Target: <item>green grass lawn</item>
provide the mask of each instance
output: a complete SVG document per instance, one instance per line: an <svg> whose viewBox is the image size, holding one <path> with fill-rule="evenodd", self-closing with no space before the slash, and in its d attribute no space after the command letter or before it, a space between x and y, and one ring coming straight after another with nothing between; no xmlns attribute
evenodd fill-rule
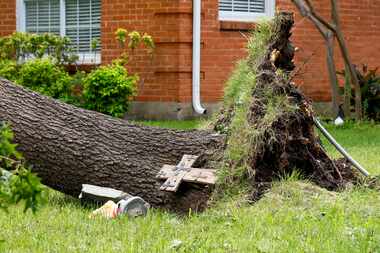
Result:
<svg viewBox="0 0 380 253"><path fill-rule="evenodd" d="M327 125L327 128L341 145L360 163L371 173L380 175L380 125L372 124L371 123L361 124L348 123L348 124L342 127L337 127L333 125ZM323 142L330 154L334 157L339 157L339 153L330 145L327 140L323 138Z"/></svg>
<svg viewBox="0 0 380 253"><path fill-rule="evenodd" d="M76 200L55 192L50 193L49 204L35 215L28 213L24 214L21 207L11 207L8 213L0 212L0 252L380 252L380 197L378 192L360 187L351 189L341 193L328 192L305 181L296 180L293 176L282 181L274 183L274 187L254 206L238 200L227 200L201 214L190 214L184 218L157 210L152 210L147 217L131 220L125 217L114 220L97 219L92 220L87 217L91 210L83 207ZM380 174L380 126L365 124L356 125L351 124L342 128L327 126L336 138L355 158L373 174ZM182 122L147 123L151 125L190 129L197 126L198 121ZM338 155L331 146L325 145L334 157ZM172 247L176 239L182 242L179 247Z"/></svg>

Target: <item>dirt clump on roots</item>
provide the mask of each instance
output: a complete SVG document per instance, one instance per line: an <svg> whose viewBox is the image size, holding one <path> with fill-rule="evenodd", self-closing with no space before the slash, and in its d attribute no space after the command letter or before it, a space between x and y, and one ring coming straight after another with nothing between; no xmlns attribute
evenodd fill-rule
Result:
<svg viewBox="0 0 380 253"><path fill-rule="evenodd" d="M311 102L295 85L289 77L295 68L293 61L295 49L290 40L294 19L293 14L283 12L278 14L272 24L272 29L263 53L260 58L248 56L247 63L250 69L255 75L255 85L248 92L250 99L246 105L244 128L251 128L238 145L242 146L246 145L247 152L241 156L238 163L227 155L223 158L225 174L221 180L228 186L239 177L240 183L244 179L253 188L252 199L257 199L266 188L270 187L272 181L277 179L281 176L290 174L296 169L303 177L328 190L336 190L344 188L347 183L357 183L360 177L345 159L332 160L327 154L320 142L315 130L313 118L314 114ZM229 129L227 146L233 142L232 138L236 138L245 130L231 127L234 123L234 119L237 115L237 105L223 108L214 126L215 130ZM234 131L241 131L234 135Z"/></svg>

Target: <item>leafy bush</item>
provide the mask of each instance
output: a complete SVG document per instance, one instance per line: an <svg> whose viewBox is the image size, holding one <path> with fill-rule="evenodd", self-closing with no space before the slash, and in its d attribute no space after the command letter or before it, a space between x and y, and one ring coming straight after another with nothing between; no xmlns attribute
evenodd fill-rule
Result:
<svg viewBox="0 0 380 253"><path fill-rule="evenodd" d="M361 88L363 106L365 114L369 119L380 120L380 76L377 72L378 68L372 70L368 70L367 66L363 66L362 71L358 71L358 76Z"/></svg>
<svg viewBox="0 0 380 253"><path fill-rule="evenodd" d="M136 88L139 77L128 73L124 66L128 64L129 58L128 50L133 50L139 47L145 47L151 56L155 47L154 41L151 36L145 33L143 35L136 31L129 32L121 28L114 33L123 51L122 55L119 58L115 59L111 65L101 67L94 70L89 74L82 72L78 72L71 77L62 67L63 64L75 62L78 58L73 52L70 41L67 37L62 38L52 34L37 34L21 33L17 32L7 37L0 38L0 76L18 83L35 91L54 98L59 99L71 104L115 116L120 118L127 111L131 97L136 94ZM99 42L93 39L91 46L95 53Z"/></svg>
<svg viewBox="0 0 380 253"><path fill-rule="evenodd" d="M116 64L111 64L113 65L104 66L92 71L84 80L83 94L84 104L85 108L118 117L122 117L128 109L130 99L136 92L136 86L138 79L138 75L129 75L127 71L123 66Z"/></svg>
<svg viewBox="0 0 380 253"><path fill-rule="evenodd" d="M33 90L43 94L51 97L56 98L66 99L71 96L71 78L67 72L62 68L54 64L50 58L44 58L40 59L36 59L28 61L20 67L19 76L16 82Z"/></svg>
<svg viewBox="0 0 380 253"><path fill-rule="evenodd" d="M18 66L16 62L12 60L5 59L1 60L0 58L0 77L13 81L14 81L17 79L18 73Z"/></svg>
<svg viewBox="0 0 380 253"><path fill-rule="evenodd" d="M367 65L363 65L361 69L355 66L360 85L361 89L362 100L364 113L367 118L370 119L380 121L380 76L378 73L378 68L374 69L368 69ZM347 78L345 69L337 73L346 77L346 82L348 82L348 89L350 89L350 80ZM355 97L354 91L351 91L351 95L349 91L348 94L351 98ZM351 99L351 106L355 105L353 99Z"/></svg>
<svg viewBox="0 0 380 253"><path fill-rule="evenodd" d="M0 59L14 60L19 63L25 61L29 58L42 58L47 56L51 57L54 63L61 64L73 63L79 58L74 52L70 39L67 37L62 37L52 34L47 33L45 34L35 34L19 32L12 33L12 35L0 38Z"/></svg>
<svg viewBox="0 0 380 253"><path fill-rule="evenodd" d="M8 206L19 203L21 200L25 201L25 211L31 209L34 213L39 206L45 202L44 189L43 185L40 183L40 179L29 170L25 165L21 154L16 149L16 144L12 144L13 138L13 133L7 124L1 124L0 129L0 208L7 210Z"/></svg>

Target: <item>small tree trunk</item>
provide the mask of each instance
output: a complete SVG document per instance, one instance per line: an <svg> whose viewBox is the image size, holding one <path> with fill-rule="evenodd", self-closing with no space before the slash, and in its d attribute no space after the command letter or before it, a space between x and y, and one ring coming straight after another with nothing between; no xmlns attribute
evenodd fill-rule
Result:
<svg viewBox="0 0 380 253"><path fill-rule="evenodd" d="M338 8L336 0L331 0L332 11L333 15L333 19L335 23L335 33L337 38L338 44L339 42L341 52L346 65L347 66L350 74L350 78L352 82L355 89L355 110L356 120L362 120L363 116L362 100L360 83L355 69L351 61L349 53L341 28Z"/></svg>
<svg viewBox="0 0 380 253"><path fill-rule="evenodd" d="M329 31L330 32L327 32L326 40L327 50L327 62L329 75L331 91L332 91L332 100L334 116L337 115L341 101L341 97L339 93L338 81L336 71L336 69L334 61L334 37L333 33Z"/></svg>
<svg viewBox="0 0 380 253"><path fill-rule="evenodd" d="M345 74L344 93L344 112L346 117L351 117L351 94L352 92L350 75L349 72L347 64L345 67Z"/></svg>

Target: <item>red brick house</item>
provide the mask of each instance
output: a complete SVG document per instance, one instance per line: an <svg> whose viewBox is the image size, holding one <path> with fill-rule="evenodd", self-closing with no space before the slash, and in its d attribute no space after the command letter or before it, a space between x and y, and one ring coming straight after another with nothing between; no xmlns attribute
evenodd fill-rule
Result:
<svg viewBox="0 0 380 253"><path fill-rule="evenodd" d="M273 16L275 8L296 11L296 23L293 40L300 49L296 59L298 63L309 61L301 72L298 83L305 93L318 102L327 102L331 99L325 62L325 51L322 38L313 26L306 20L299 16L290 0L69 0L0 0L0 36L11 34L14 30L36 32L53 32L70 37L74 42L84 62L99 62L106 64L120 55L120 50L114 36L115 29L122 27L131 30L143 31L152 35L157 46L153 60L147 56L143 49L136 51L133 56L132 70L139 73L142 80L139 85L139 94L136 98L131 114L152 118L164 117L171 118L182 118L193 114L193 103L199 113L205 108L209 112L214 110L222 97L224 85L236 61L245 55L245 33L252 28L259 18ZM356 64L367 63L371 67L377 67L380 54L380 7L380 0L339 0L343 30L353 58ZM329 17L329 0L313 0L315 7L324 16ZM92 38L99 38L101 42L101 49L96 58L91 52L89 44ZM343 68L340 61L338 67Z"/></svg>

